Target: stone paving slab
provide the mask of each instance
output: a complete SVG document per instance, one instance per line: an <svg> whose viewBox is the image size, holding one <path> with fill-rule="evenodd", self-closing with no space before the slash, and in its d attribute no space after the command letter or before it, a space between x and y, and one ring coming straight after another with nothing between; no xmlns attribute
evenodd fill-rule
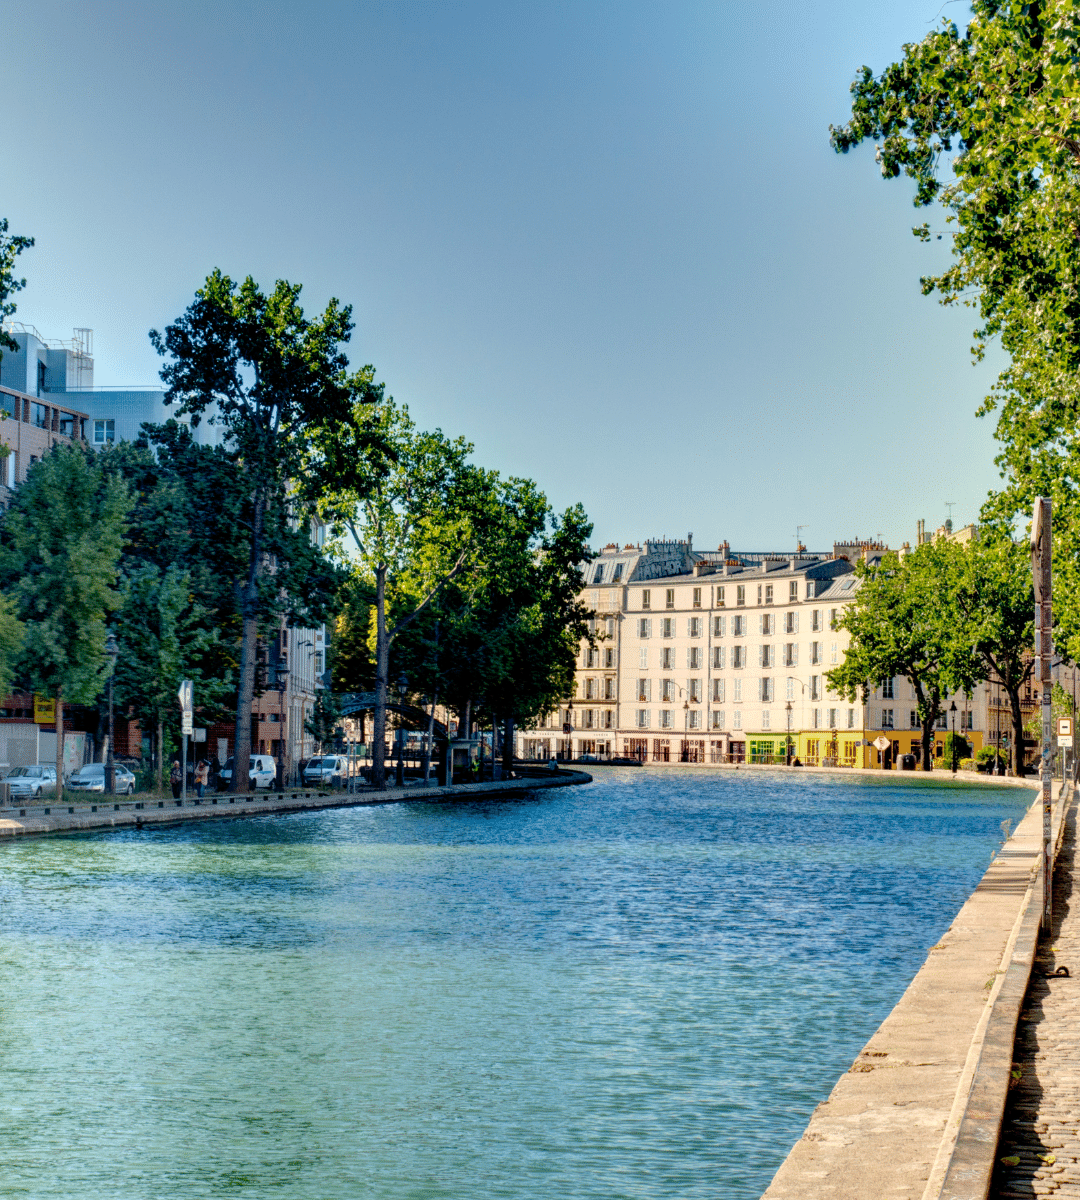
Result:
<svg viewBox="0 0 1080 1200"><path fill-rule="evenodd" d="M1013 1073L989 1196L994 1200L1012 1200L1040 1195L1080 1198L1080 896L1073 890L1076 879L1076 818L1074 809L1068 818L1054 879L1054 921L1050 937L1042 939L1018 1024L1013 1060ZM1070 978L1045 978L1062 964L1070 970Z"/></svg>

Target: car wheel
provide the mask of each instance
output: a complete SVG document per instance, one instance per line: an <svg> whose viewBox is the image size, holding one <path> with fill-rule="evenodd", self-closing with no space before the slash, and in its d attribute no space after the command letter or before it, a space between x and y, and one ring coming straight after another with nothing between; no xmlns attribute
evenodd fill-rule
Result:
<svg viewBox="0 0 1080 1200"><path fill-rule="evenodd" d="M126 796L133 796L133 785L129 784L126 791Z"/></svg>
<svg viewBox="0 0 1080 1200"><path fill-rule="evenodd" d="M40 799L42 795L42 789L39 787L34 794L34 799Z"/></svg>

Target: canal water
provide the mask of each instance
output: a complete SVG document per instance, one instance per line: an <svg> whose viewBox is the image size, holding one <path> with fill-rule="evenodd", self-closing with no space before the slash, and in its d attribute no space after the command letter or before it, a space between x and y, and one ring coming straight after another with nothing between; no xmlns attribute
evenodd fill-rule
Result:
<svg viewBox="0 0 1080 1200"><path fill-rule="evenodd" d="M412 804L16 842L0 847L0 1196L186 1200L190 1197L281 1197L290 1200L552 1198L758 1198L810 1114L894 1003L984 871L1007 818L1016 823L1031 793L888 779L646 769L607 770L594 784L523 800L446 805Z"/></svg>

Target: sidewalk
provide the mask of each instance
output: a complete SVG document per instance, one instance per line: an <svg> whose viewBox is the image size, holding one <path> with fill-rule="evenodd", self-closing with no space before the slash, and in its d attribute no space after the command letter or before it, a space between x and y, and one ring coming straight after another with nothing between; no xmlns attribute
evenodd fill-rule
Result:
<svg viewBox="0 0 1080 1200"><path fill-rule="evenodd" d="M1076 842L1076 807L1071 808L1055 872L1053 934L1041 941L1017 1029L1014 1057L1013 1084L1009 1094L990 1194L991 1200L1015 1200L1040 1195L1080 1199L1080 897L1074 890ZM1068 966L1070 977L1045 978L1060 965Z"/></svg>

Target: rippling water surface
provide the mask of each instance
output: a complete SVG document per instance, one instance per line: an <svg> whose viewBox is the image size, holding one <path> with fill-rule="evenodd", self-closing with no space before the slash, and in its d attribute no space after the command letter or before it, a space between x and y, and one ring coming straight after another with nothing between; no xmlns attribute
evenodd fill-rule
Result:
<svg viewBox="0 0 1080 1200"><path fill-rule="evenodd" d="M189 1197L388 1198L757 1198L810 1115L895 1001L985 869L1005 818L1018 819L1030 793L879 780L630 768L534 801L387 806L0 845L0 1196L185 1200Z"/></svg>

